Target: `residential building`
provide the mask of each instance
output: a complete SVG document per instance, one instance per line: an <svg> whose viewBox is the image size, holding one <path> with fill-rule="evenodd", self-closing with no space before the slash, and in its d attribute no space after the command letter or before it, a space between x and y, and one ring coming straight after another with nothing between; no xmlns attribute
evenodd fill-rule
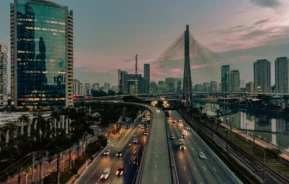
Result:
<svg viewBox="0 0 289 184"><path fill-rule="evenodd" d="M118 87L117 86L113 86L112 85L111 90L117 93L118 91Z"/></svg>
<svg viewBox="0 0 289 184"><path fill-rule="evenodd" d="M203 92L204 90L204 88L202 84L195 84L196 93L197 92Z"/></svg>
<svg viewBox="0 0 289 184"><path fill-rule="evenodd" d="M91 87L90 83L85 83L85 96L87 96L91 95Z"/></svg>
<svg viewBox="0 0 289 184"><path fill-rule="evenodd" d="M254 85L255 91L265 93L270 93L271 91L271 65L270 61L264 59L262 60L258 60L255 62L254 63Z"/></svg>
<svg viewBox="0 0 289 184"><path fill-rule="evenodd" d="M222 92L229 92L230 90L229 83L230 85L230 65L222 65L221 68L221 80Z"/></svg>
<svg viewBox="0 0 289 184"><path fill-rule="evenodd" d="M288 80L289 74L289 59L286 57L280 57L275 60L275 92L278 93L289 93L288 86L289 88L289 78Z"/></svg>
<svg viewBox="0 0 289 184"><path fill-rule="evenodd" d="M108 92L110 89L110 84L108 83L104 83L104 92L108 93Z"/></svg>
<svg viewBox="0 0 289 184"><path fill-rule="evenodd" d="M215 81L211 81L210 84L210 92L217 92L218 88L218 83Z"/></svg>
<svg viewBox="0 0 289 184"><path fill-rule="evenodd" d="M240 90L240 75L239 70L231 70L230 77L230 91L233 92L239 92Z"/></svg>
<svg viewBox="0 0 289 184"><path fill-rule="evenodd" d="M253 95L254 93L254 83L250 81L251 82L246 83L246 91L249 92L250 95Z"/></svg>
<svg viewBox="0 0 289 184"><path fill-rule="evenodd" d="M80 86L80 81L77 79L73 79L73 95L80 95L80 87L79 84Z"/></svg>
<svg viewBox="0 0 289 184"><path fill-rule="evenodd" d="M6 44L0 44L0 108L4 107L7 105L8 101L7 91L8 85L8 76L7 72L8 56L8 49Z"/></svg>
<svg viewBox="0 0 289 184"><path fill-rule="evenodd" d="M99 90L99 83L95 83L93 84L92 85L91 90Z"/></svg>
<svg viewBox="0 0 289 184"><path fill-rule="evenodd" d="M150 64L144 64L144 90L143 88L144 93L149 93L150 91Z"/></svg>
<svg viewBox="0 0 289 184"><path fill-rule="evenodd" d="M73 104L73 12L69 10L67 6L60 5L50 1L38 0L15 0L10 5L10 12L11 60L11 97L12 105L18 108L22 108L25 106L30 109L50 109L54 107L58 108L72 106Z"/></svg>

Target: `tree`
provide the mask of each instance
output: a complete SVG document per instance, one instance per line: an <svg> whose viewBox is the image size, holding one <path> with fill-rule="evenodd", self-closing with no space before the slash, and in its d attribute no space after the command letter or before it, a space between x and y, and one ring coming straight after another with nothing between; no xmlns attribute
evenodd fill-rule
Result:
<svg viewBox="0 0 289 184"><path fill-rule="evenodd" d="M199 106L200 114L204 113L203 112L203 108L204 110L203 106Z"/></svg>
<svg viewBox="0 0 289 184"><path fill-rule="evenodd" d="M109 90L107 94L109 96L115 96L116 94L116 92L112 90Z"/></svg>
<svg viewBox="0 0 289 184"><path fill-rule="evenodd" d="M217 109L215 112L217 116L217 118L219 118L221 113L220 109Z"/></svg>

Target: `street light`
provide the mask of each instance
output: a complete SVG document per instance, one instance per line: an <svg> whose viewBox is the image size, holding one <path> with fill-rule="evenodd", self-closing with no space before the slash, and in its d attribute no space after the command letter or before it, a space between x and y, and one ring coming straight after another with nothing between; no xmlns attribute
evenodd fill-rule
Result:
<svg viewBox="0 0 289 184"><path fill-rule="evenodd" d="M248 134L247 125L249 124L246 124L246 141L248 141Z"/></svg>

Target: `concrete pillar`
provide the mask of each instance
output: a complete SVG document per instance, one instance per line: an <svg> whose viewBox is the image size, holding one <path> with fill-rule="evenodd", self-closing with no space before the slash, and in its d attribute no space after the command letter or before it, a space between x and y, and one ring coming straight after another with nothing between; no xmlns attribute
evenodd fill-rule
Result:
<svg viewBox="0 0 289 184"><path fill-rule="evenodd" d="M65 121L65 134L68 134L68 122L69 118L66 118Z"/></svg>
<svg viewBox="0 0 289 184"><path fill-rule="evenodd" d="M62 129L66 128L64 127L65 123L65 115L62 115L61 126Z"/></svg>
<svg viewBox="0 0 289 184"><path fill-rule="evenodd" d="M34 130L38 129L37 128L38 119L36 118L35 117L34 126Z"/></svg>
<svg viewBox="0 0 289 184"><path fill-rule="evenodd" d="M32 136L31 135L31 121L33 120L29 119L28 122L27 129L28 137Z"/></svg>
<svg viewBox="0 0 289 184"><path fill-rule="evenodd" d="M54 133L56 133L57 128L56 123L57 125L57 119L54 119Z"/></svg>
<svg viewBox="0 0 289 184"><path fill-rule="evenodd" d="M24 133L24 125L23 121L20 121L21 131L20 130L21 137Z"/></svg>
<svg viewBox="0 0 289 184"><path fill-rule="evenodd" d="M6 144L8 144L9 140L9 130L7 130L6 133Z"/></svg>

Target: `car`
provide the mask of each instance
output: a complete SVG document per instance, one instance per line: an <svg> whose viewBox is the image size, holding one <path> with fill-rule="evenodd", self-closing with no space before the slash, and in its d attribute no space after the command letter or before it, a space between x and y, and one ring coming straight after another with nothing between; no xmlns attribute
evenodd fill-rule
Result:
<svg viewBox="0 0 289 184"><path fill-rule="evenodd" d="M106 150L105 150L103 154L104 156L108 156L110 154L110 150L108 149Z"/></svg>
<svg viewBox="0 0 289 184"><path fill-rule="evenodd" d="M121 157L123 155L122 151L118 151L120 152L117 152L116 157Z"/></svg>
<svg viewBox="0 0 289 184"><path fill-rule="evenodd" d="M122 176L124 172L124 168L122 167L123 168L119 168L116 173L116 176Z"/></svg>
<svg viewBox="0 0 289 184"><path fill-rule="evenodd" d="M133 164L136 165L138 164L137 159L134 159Z"/></svg>
<svg viewBox="0 0 289 184"><path fill-rule="evenodd" d="M149 128L151 126L148 124L145 126Z"/></svg>
<svg viewBox="0 0 289 184"><path fill-rule="evenodd" d="M185 128L183 131L183 134L187 134L187 130Z"/></svg>
<svg viewBox="0 0 289 184"><path fill-rule="evenodd" d="M138 139L136 138L134 138L133 142L136 143L138 142Z"/></svg>
<svg viewBox="0 0 289 184"><path fill-rule="evenodd" d="M168 121L171 121L173 119L170 117L169 116Z"/></svg>
<svg viewBox="0 0 289 184"><path fill-rule="evenodd" d="M126 125L126 129L129 129L131 127L127 126Z"/></svg>
<svg viewBox="0 0 289 184"><path fill-rule="evenodd" d="M140 124L137 126L140 128L143 126Z"/></svg>
<svg viewBox="0 0 289 184"><path fill-rule="evenodd" d="M189 131L190 129L190 127L186 127L186 130Z"/></svg>
<svg viewBox="0 0 289 184"><path fill-rule="evenodd" d="M131 143L129 143L128 145L130 148L131 144Z"/></svg>
<svg viewBox="0 0 289 184"><path fill-rule="evenodd" d="M183 143L179 145L179 149L182 150L186 150L186 147L184 143Z"/></svg>
<svg viewBox="0 0 289 184"><path fill-rule="evenodd" d="M181 138L185 138L185 136L182 132L181 137Z"/></svg>
<svg viewBox="0 0 289 184"><path fill-rule="evenodd" d="M171 134L171 139L175 139L175 138L174 134Z"/></svg>
<svg viewBox="0 0 289 184"><path fill-rule="evenodd" d="M133 153L135 156L137 152L136 148Z"/></svg>
<svg viewBox="0 0 289 184"><path fill-rule="evenodd" d="M146 131L145 130L144 135L148 135L148 131Z"/></svg>
<svg viewBox="0 0 289 184"><path fill-rule="evenodd" d="M174 120L173 119L172 123L176 123L178 121Z"/></svg>
<svg viewBox="0 0 289 184"><path fill-rule="evenodd" d="M207 159L207 158L203 152L199 152L199 158L203 159Z"/></svg>
<svg viewBox="0 0 289 184"><path fill-rule="evenodd" d="M183 121L182 120L178 120L178 123L182 123Z"/></svg>
<svg viewBox="0 0 289 184"><path fill-rule="evenodd" d="M145 129L145 126L143 125L140 127L143 129Z"/></svg>
<svg viewBox="0 0 289 184"><path fill-rule="evenodd" d="M107 179L109 177L111 170L110 168L106 168L100 178L101 179Z"/></svg>

